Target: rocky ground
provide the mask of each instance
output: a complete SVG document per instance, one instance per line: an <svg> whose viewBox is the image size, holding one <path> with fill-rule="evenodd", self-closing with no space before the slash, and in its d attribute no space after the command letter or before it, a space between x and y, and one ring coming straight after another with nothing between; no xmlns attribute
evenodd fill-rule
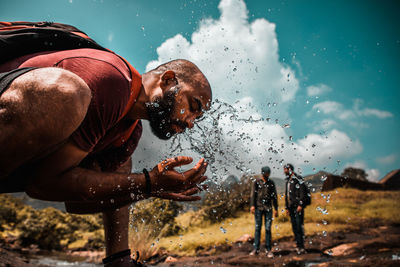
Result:
<svg viewBox="0 0 400 267"><path fill-rule="evenodd" d="M101 259L104 258L104 251L73 251L75 252L68 251L64 252L39 250L34 248L14 248L2 245L0 247L0 267L39 267L59 266L68 267L76 266L85 267L96 267L101 266Z"/></svg>
<svg viewBox="0 0 400 267"><path fill-rule="evenodd" d="M250 256L249 253L252 249L251 242L238 242L232 245L220 246L199 253L197 257L179 257L175 255L162 254L148 263L148 266L168 267L215 266L227 267L232 266L341 266L400 266L400 226L378 226L374 227L364 228L358 231L347 232L329 233L325 236L323 235L308 237L306 247L307 253L303 255L297 255L295 251L294 242L291 240L283 239L278 241L274 248L274 259L269 259L262 252L257 256ZM0 267L11 266L25 267L42 266L55 266L55 261L49 261L49 265L37 264L34 255L40 252L28 249L20 250L10 250L3 247L0 250ZM92 261L99 262L100 258L104 256L102 251L99 255L89 255L86 261L90 261L90 256ZM67 266L100 266L95 264L89 265L82 263L82 265L76 263L72 265L65 265L65 261L62 265ZM74 255L82 257L86 255Z"/></svg>
<svg viewBox="0 0 400 267"><path fill-rule="evenodd" d="M222 266L320 266L400 266L400 226L378 226L351 232L329 233L325 236L319 236L307 237L307 243L306 245L307 253L303 255L297 255L295 251L294 242L291 240L280 240L274 248L274 259L269 259L263 254L256 256L250 256L249 253L252 249L251 242L240 243L236 243L230 246L225 246L213 248L208 252L200 254L196 257L174 257L174 255L166 255L153 260L150 265L163 267L172 266ZM218 251L215 255L210 255L213 249Z"/></svg>

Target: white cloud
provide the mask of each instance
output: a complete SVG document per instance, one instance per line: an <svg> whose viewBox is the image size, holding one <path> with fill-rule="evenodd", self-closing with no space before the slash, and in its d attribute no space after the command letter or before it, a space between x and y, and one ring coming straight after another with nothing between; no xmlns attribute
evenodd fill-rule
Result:
<svg viewBox="0 0 400 267"><path fill-rule="evenodd" d="M307 87L307 95L311 97L314 96L318 96L332 91L332 89L328 86L324 84L317 84L319 85L314 85Z"/></svg>
<svg viewBox="0 0 400 267"><path fill-rule="evenodd" d="M158 58L147 65L147 71L172 59L181 58L190 60L197 64L209 80L213 90L213 97L221 100L213 104L212 109L195 128L175 137L175 141L161 141L149 133L148 123L144 123L144 135L133 157L135 167L139 170L144 167L151 167L168 156L189 155L198 159L200 155L213 162L208 169L208 176L215 175L222 177L228 173L239 175L243 172L259 172L260 166L267 164L274 168L273 175L283 177L281 166L284 162L291 162L297 167L326 165L342 157L347 158L360 153L363 148L358 140L353 140L343 132L333 129L324 135L312 134L300 139L292 138L288 107L298 91L299 83L293 70L279 61L277 37L274 24L262 18L249 23L246 6L242 0L222 0L219 5L221 16L217 19L206 19L201 22L198 30L192 34L191 39L187 40L180 34L168 39L157 48ZM180 146L178 150L174 150L179 142Z"/></svg>
<svg viewBox="0 0 400 267"><path fill-rule="evenodd" d="M387 111L369 108L359 108L362 104L362 100L356 99L354 102L352 109L346 109L341 103L333 101L324 101L313 105L312 110L317 112L321 112L324 114L331 115L336 118L342 120L353 120L357 118L365 117L369 117L373 116L382 119L393 117L393 114ZM358 123L354 125L359 125Z"/></svg>
<svg viewBox="0 0 400 267"><path fill-rule="evenodd" d="M378 157L376 160L378 163L387 165L390 164L394 163L395 162L397 158L396 154L390 154L392 155L388 155L383 157Z"/></svg>
<svg viewBox="0 0 400 267"><path fill-rule="evenodd" d="M368 177L368 180L375 182L379 181L381 179L381 175L379 170L377 169L367 169L366 172L368 174L367 179Z"/></svg>
<svg viewBox="0 0 400 267"><path fill-rule="evenodd" d="M314 110L323 112L325 114L334 114L342 110L343 109L343 105L337 102L333 101L325 101L316 104L311 108Z"/></svg>
<svg viewBox="0 0 400 267"><path fill-rule="evenodd" d="M374 116L378 118L383 119L393 117L393 114L387 111L384 111L376 109L364 108L366 109L360 110L359 111L359 115L364 116Z"/></svg>

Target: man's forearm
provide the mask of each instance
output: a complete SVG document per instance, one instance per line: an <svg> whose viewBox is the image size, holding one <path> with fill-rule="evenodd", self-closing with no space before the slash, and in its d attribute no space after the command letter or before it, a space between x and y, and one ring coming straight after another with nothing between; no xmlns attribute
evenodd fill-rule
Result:
<svg viewBox="0 0 400 267"><path fill-rule="evenodd" d="M143 174L136 174L106 173L80 168L75 168L56 177L40 178L40 177L33 179L27 187L27 194L35 198L52 201L102 201L123 196L127 196L143 194L145 189L145 178Z"/></svg>
<svg viewBox="0 0 400 267"><path fill-rule="evenodd" d="M90 214L94 213L103 212L115 209L131 204L135 202L146 198L147 196L140 194L136 194L129 196L125 196L114 198L109 198L104 200L98 201L73 201L65 202L66 211L70 213L79 214Z"/></svg>

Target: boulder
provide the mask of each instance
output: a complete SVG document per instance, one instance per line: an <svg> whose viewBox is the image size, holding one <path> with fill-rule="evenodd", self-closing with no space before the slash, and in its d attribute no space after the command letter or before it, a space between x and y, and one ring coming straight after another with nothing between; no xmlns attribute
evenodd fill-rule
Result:
<svg viewBox="0 0 400 267"><path fill-rule="evenodd" d="M325 250L324 253L325 253L332 256L345 256L350 254L354 252L359 243L355 242L353 243L348 243L339 245L330 249Z"/></svg>
<svg viewBox="0 0 400 267"><path fill-rule="evenodd" d="M165 263L171 263L179 261L178 260L178 259L171 256L169 256L165 259Z"/></svg>

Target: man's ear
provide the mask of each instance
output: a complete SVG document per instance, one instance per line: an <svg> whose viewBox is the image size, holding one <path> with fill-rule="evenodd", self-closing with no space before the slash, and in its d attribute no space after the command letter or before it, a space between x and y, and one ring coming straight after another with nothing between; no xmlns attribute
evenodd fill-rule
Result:
<svg viewBox="0 0 400 267"><path fill-rule="evenodd" d="M164 91L169 89L177 84L177 80L176 77L175 72L171 70L167 70L161 75L161 79L160 86L162 89Z"/></svg>

